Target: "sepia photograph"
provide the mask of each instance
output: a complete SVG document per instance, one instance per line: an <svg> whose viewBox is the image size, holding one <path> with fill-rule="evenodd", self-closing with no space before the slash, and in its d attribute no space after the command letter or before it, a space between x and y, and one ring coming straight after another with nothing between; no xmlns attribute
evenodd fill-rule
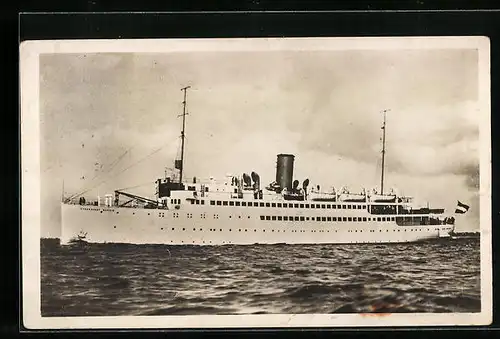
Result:
<svg viewBox="0 0 500 339"><path fill-rule="evenodd" d="M26 328L146 328L404 326L435 325L487 325L492 320L491 269L490 69L489 42L485 37L404 37L396 38L332 38L27 41L20 46L21 109L23 317Z"/></svg>

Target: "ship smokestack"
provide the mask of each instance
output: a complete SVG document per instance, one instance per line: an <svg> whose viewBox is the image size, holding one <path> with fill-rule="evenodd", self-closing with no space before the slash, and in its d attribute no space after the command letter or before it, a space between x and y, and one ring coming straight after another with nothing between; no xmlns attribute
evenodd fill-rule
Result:
<svg viewBox="0 0 500 339"><path fill-rule="evenodd" d="M277 157L276 180L281 190L285 188L288 190L292 190L293 175L294 163L294 155L290 154L279 154Z"/></svg>

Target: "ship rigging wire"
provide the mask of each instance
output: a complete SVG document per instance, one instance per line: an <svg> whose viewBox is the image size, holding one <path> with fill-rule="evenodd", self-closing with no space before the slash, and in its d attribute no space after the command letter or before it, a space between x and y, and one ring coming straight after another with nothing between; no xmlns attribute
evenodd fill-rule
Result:
<svg viewBox="0 0 500 339"><path fill-rule="evenodd" d="M132 146L123 153L116 159L112 162L110 167L109 169L105 171L101 171L101 172L96 174L88 183L90 184L91 183L97 178L103 175L109 174L124 157L125 155L131 151L134 147L135 146ZM77 193L67 198L67 200L70 200L81 195L82 193Z"/></svg>
<svg viewBox="0 0 500 339"><path fill-rule="evenodd" d="M157 153L169 144L170 142L164 144L152 152L147 155L124 169L117 173L113 176L115 178L131 168L137 165L152 156ZM98 183L95 185L77 194L72 196L66 200L70 200L78 197L105 183L111 178L107 179L103 180Z"/></svg>

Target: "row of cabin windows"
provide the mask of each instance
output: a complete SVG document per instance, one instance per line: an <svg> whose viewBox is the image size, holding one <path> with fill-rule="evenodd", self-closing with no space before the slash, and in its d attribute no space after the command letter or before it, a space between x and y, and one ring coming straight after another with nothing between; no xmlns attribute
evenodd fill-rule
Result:
<svg viewBox="0 0 500 339"><path fill-rule="evenodd" d="M427 228L426 229L422 228L416 228L414 229L392 229L392 232L410 232L435 231L435 230ZM308 232L317 233L315 232L324 233L329 233L331 230L292 230L289 232L295 233L299 232L302 233ZM363 232L363 230L349 230L346 232L352 233ZM234 229L235 232L248 232L248 229L237 229L239 230ZM218 231L222 232L224 229L217 229L213 228L208 231L214 232ZM365 232L375 233L377 230L365 230ZM280 232L286 233L286 230L279 230L279 229L275 231ZM193 227L192 231L197 231L197 229ZM233 229L227 229L227 231L232 232ZM266 230L262 228L261 232L266 232ZM182 228L182 231L186 231L186 228ZM199 231L203 231L203 228L199 228ZM270 232L275 232L274 229L271 229ZM385 232L391 232L388 228ZM384 232L384 230L378 230L380 234L380 232ZM257 232L257 229L253 229L254 232ZM175 227L170 230L175 231ZM332 230L332 231L336 232L339 230ZM162 227L161 230L165 230ZM249 230L252 231L252 229Z"/></svg>
<svg viewBox="0 0 500 339"><path fill-rule="evenodd" d="M276 221L309 221L309 220L313 221L344 222L356 222L377 221L382 222L391 221L395 221L395 217L379 217L375 218L367 217L315 217L293 216L265 216L261 215L259 220Z"/></svg>
<svg viewBox="0 0 500 339"><path fill-rule="evenodd" d="M181 204L181 199L171 199L171 204Z"/></svg>
<svg viewBox="0 0 500 339"><path fill-rule="evenodd" d="M266 203L262 202L232 201L218 201L211 200L209 205L216 206L231 206L254 207L263 207L292 208L296 208L329 209L366 209L366 205L347 205L315 204L293 203L272 203L268 202ZM203 205L203 199L201 203ZM200 204L197 201L196 204Z"/></svg>

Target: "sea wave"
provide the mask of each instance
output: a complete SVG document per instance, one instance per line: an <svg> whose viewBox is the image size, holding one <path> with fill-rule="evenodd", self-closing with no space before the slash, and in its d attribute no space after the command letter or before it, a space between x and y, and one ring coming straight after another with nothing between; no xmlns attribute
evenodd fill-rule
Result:
<svg viewBox="0 0 500 339"><path fill-rule="evenodd" d="M109 244L88 244L84 247L61 247L55 242L42 240L41 252L42 316L234 314L311 313L354 313L479 312L481 308L480 295L480 268L479 241L475 239L458 240L415 244L358 245L275 245L231 246L216 247Z"/></svg>

